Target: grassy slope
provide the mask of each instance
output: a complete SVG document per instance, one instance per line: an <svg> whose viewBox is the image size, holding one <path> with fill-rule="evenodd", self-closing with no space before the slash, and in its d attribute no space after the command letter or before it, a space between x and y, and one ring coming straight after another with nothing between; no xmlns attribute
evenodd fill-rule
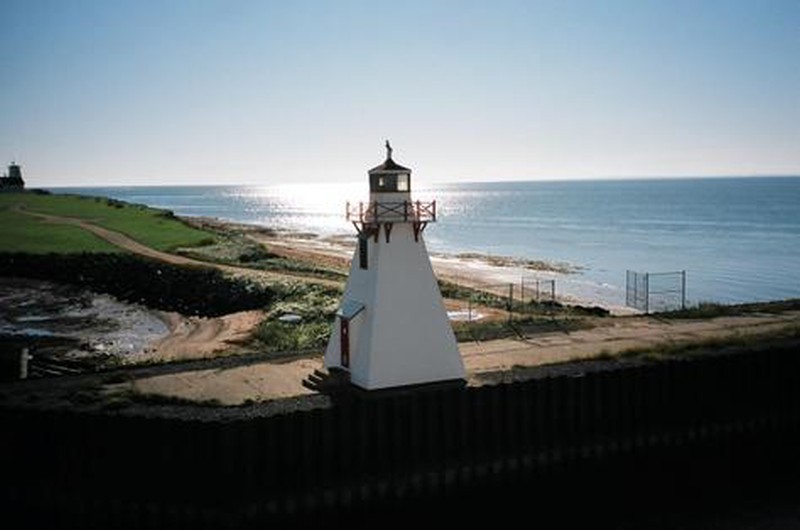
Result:
<svg viewBox="0 0 800 530"><path fill-rule="evenodd" d="M190 227L158 210L137 205L126 204L101 198L64 195L0 194L0 219L4 228L0 231L0 251L53 252L108 251L111 246L77 228L54 225L11 210L18 207L31 211L60 216L85 219L103 227L123 233L144 244L160 250L168 251L180 247L196 246L214 240L212 234ZM14 229L6 230L7 223L14 223Z"/></svg>
<svg viewBox="0 0 800 530"><path fill-rule="evenodd" d="M119 249L87 231L74 226L54 225L18 212L0 209L0 252L26 252L40 254L52 252L117 252Z"/></svg>

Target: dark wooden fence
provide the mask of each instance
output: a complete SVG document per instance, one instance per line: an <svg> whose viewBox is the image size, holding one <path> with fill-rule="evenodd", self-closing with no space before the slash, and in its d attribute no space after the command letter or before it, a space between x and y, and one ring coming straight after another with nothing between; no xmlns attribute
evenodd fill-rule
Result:
<svg viewBox="0 0 800 530"><path fill-rule="evenodd" d="M588 484L624 470L638 481L646 468L650 474L702 447L711 457L741 443L757 443L761 453L782 452L795 446L779 440L795 440L800 418L800 385L796 384L800 362L795 343L766 349L709 356L484 387L433 389L367 398L355 396L336 401L332 406L270 417L226 422L183 421L104 414L0 409L3 479L0 483L1 498L25 514L83 528L94 525L139 528L242 528L268 521L296 522L372 509L463 497L478 489L518 483L535 492L537 480L575 490L575 484ZM750 446L736 455L752 453Z"/></svg>

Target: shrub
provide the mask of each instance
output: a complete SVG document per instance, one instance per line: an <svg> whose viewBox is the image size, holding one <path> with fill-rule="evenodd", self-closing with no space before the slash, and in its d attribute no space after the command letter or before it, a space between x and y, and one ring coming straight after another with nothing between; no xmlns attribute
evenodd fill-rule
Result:
<svg viewBox="0 0 800 530"><path fill-rule="evenodd" d="M262 343L265 350L269 352L293 352L323 348L326 344L330 334L330 324L321 322L303 323L286 323L275 320L267 320L260 325L255 334L255 338Z"/></svg>
<svg viewBox="0 0 800 530"><path fill-rule="evenodd" d="M244 279L227 277L217 269L201 267L186 267L169 264L130 254L109 254L83 253L79 254L51 254L47 255L27 254L0 254L0 276L13 276L55 281L83 286L99 292L105 292L125 301L142 304L157 309L204 316L217 316L239 311L266 307L278 297L275 289L250 282Z"/></svg>
<svg viewBox="0 0 800 530"><path fill-rule="evenodd" d="M268 252L261 247L251 247L246 250L239 255L238 261L245 264L250 263L257 262L275 257L275 255Z"/></svg>

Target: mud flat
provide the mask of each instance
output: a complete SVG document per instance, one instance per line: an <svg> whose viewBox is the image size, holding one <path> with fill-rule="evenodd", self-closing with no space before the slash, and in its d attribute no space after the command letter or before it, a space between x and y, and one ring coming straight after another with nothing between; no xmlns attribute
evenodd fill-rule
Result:
<svg viewBox="0 0 800 530"><path fill-rule="evenodd" d="M122 302L112 296L69 285L44 281L12 278L0 278L0 339L9 369L16 372L15 360L26 347L33 356L32 369L44 363L60 365L63 372L69 367L82 371L103 366L187 360L211 357L246 338L263 319L264 313L259 310L238 312L218 317L187 317L177 313L152 310L141 305ZM36 375L35 368L30 373Z"/></svg>
<svg viewBox="0 0 800 530"><path fill-rule="evenodd" d="M27 339L38 339L38 345L48 341L51 347L38 353L69 358L86 358L130 355L142 351L149 342L163 338L169 334L169 328L163 317L157 313L137 304L124 303L109 295L95 293L87 289L45 281L11 278L0 278L0 334L22 343Z"/></svg>

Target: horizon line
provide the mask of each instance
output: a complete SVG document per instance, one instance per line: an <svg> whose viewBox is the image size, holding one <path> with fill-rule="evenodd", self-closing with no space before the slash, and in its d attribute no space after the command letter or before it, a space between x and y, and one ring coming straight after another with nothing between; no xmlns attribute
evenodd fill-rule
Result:
<svg viewBox="0 0 800 530"><path fill-rule="evenodd" d="M747 179L770 178L800 178L800 174L782 173L778 174L732 174L710 175L659 175L637 176L552 177L520 179L514 178L504 179L482 180L435 179L426 181L427 184L491 184L545 182L549 183L556 182L619 181L693 180L712 179ZM136 188L175 187L217 187L240 186L268 187L272 188L310 185L314 186L323 185L329 186L358 184L362 180L350 180L346 181L328 182L285 183L268 183L248 181L220 184L211 183L193 184L181 182L150 184L146 183L116 183L104 185L87 184L83 183L74 185L41 185L28 187L28 189L38 189L111 188L123 187Z"/></svg>

